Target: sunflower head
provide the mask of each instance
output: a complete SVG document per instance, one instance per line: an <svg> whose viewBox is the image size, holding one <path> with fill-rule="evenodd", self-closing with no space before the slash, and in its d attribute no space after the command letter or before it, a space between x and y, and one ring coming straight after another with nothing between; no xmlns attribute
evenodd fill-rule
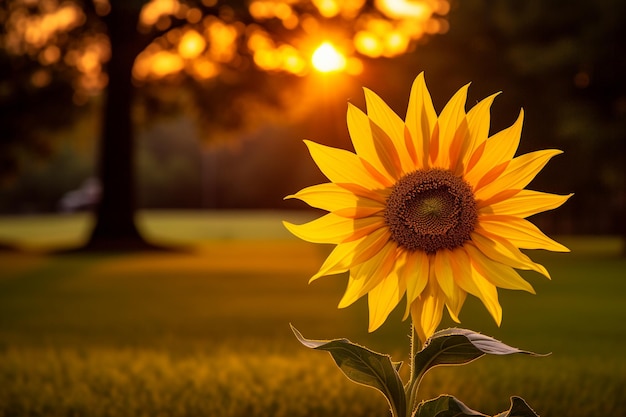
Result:
<svg viewBox="0 0 626 417"><path fill-rule="evenodd" d="M384 214L385 221L389 229L392 238L399 246L411 251L420 250L432 255L442 249L455 249L471 239L471 233L476 226L477 216L476 204L471 187L462 178L442 169L431 169L429 170L418 170L407 174L397 181L387 199Z"/></svg>
<svg viewBox="0 0 626 417"><path fill-rule="evenodd" d="M503 312L498 301L497 288L517 289L534 292L529 283L521 278L517 270L534 270L549 278L547 270L524 254L521 249L569 250L544 234L526 219L531 215L558 207L570 197L529 190L525 188L558 150L542 150L515 157L521 134L523 110L512 126L490 136L490 108L496 94L486 98L466 112L465 107L468 85L461 88L437 116L422 72L413 83L404 121L374 93L365 89L367 114L349 104L347 119L349 131L355 153L305 141L314 160L329 182L309 187L287 197L300 199L313 207L329 211L324 216L303 225L283 223L293 234L307 241L337 245L311 280L349 271L347 289L338 307L346 307L364 295L368 296L370 332L379 327L402 299L406 299L405 318L411 315L413 324L422 341L432 335L441 321L444 307L455 322L468 293L480 298L499 326Z"/></svg>

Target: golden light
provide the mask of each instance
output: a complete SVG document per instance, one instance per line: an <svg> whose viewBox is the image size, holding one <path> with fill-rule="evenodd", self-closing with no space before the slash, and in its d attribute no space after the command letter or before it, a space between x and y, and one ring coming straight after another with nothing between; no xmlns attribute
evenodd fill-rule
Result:
<svg viewBox="0 0 626 417"><path fill-rule="evenodd" d="M187 30L181 38L178 47L178 51L182 58L187 59L192 59L198 57L204 50L206 46L206 41L197 31L193 30Z"/></svg>
<svg viewBox="0 0 626 417"><path fill-rule="evenodd" d="M217 62L227 63L233 60L237 53L237 39L239 35L237 25L227 24L218 19L210 19L207 23L208 27L205 31L205 35L209 40L210 47L209 52L211 59Z"/></svg>
<svg viewBox="0 0 626 417"><path fill-rule="evenodd" d="M3 18L3 33L0 39L0 46L13 54L18 55L26 53L33 55L53 41L59 33L66 32L82 24L86 17L79 7L72 3L64 3L60 5L51 2L48 8L40 13L32 15L28 12L26 4L21 5L17 2L17 6L8 8Z"/></svg>
<svg viewBox="0 0 626 417"><path fill-rule="evenodd" d="M193 72L196 77L202 79L207 79L212 78L218 75L219 71L219 67L213 62L205 58L203 59L198 59L193 62L192 67Z"/></svg>
<svg viewBox="0 0 626 417"><path fill-rule="evenodd" d="M160 51L153 56L152 64L151 69L154 74L159 77L180 72L184 67L184 63L178 55L165 51Z"/></svg>
<svg viewBox="0 0 626 417"><path fill-rule="evenodd" d="M149 26L156 24L162 16L173 15L179 10L180 4L177 0L152 0L143 6L140 15L140 22L142 25Z"/></svg>
<svg viewBox="0 0 626 417"><path fill-rule="evenodd" d="M335 72L340 71L346 68L347 62L346 57L340 52L329 42L324 42L314 52L311 59L312 64L315 69L321 72Z"/></svg>
<svg viewBox="0 0 626 417"><path fill-rule="evenodd" d="M282 69L294 74L303 74L306 69L306 62L300 55L299 51L292 46L288 45L282 45L278 49Z"/></svg>
<svg viewBox="0 0 626 417"><path fill-rule="evenodd" d="M364 55L375 58L380 56L383 54L384 50L382 43L376 35L368 31L359 31L355 36L354 40L354 44L358 52Z"/></svg>
<svg viewBox="0 0 626 417"><path fill-rule="evenodd" d="M313 4L318 10L321 15L326 18L330 18L336 16L341 10L339 2L335 0L313 0Z"/></svg>
<svg viewBox="0 0 626 417"><path fill-rule="evenodd" d="M41 64L45 65L49 65L59 61L61 55L61 51L59 47L55 45L49 45L40 52L38 57Z"/></svg>
<svg viewBox="0 0 626 417"><path fill-rule="evenodd" d="M388 33L385 40L385 48L388 56L400 55L408 49L409 45L409 41L408 37L397 31L393 31L395 32Z"/></svg>
<svg viewBox="0 0 626 417"><path fill-rule="evenodd" d="M183 70L185 66L185 63L179 54L163 50L153 51L146 50L137 56L133 70L133 75L136 79L141 80L152 78L161 78L171 74L175 74Z"/></svg>
<svg viewBox="0 0 626 417"><path fill-rule="evenodd" d="M379 10L389 17L397 19L403 18L424 19L429 17L432 13L431 1L421 0L423 1L399 0L376 0L375 4Z"/></svg>

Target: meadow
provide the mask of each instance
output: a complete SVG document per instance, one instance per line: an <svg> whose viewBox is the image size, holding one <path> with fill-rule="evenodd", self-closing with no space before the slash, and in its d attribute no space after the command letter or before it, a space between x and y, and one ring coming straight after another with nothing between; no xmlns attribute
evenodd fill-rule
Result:
<svg viewBox="0 0 626 417"><path fill-rule="evenodd" d="M330 277L306 284L331 248L299 241L283 230L280 220L304 221L308 214L275 212L147 212L138 219L142 230L150 240L178 249L170 252L120 254L49 253L81 243L91 222L87 215L11 217L0 218L0 242L16 243L22 251L0 251L0 416L218 416L222 417L281 416L388 416L384 397L368 388L352 384L337 370L328 354L307 350L296 341L288 325L292 322L307 338L324 339L342 337L392 355L394 360L407 360L409 324L401 321L404 306L400 306L381 329L368 335L365 299L342 311L336 308L345 285L346 276ZM454 394L469 406L492 415L508 408L510 395L521 395L542 416L594 417L599 416L626 416L626 261L618 237L559 237L573 253L557 254L534 251L529 254L552 272L551 282L535 273L524 274L536 289L538 295L500 290L505 319L499 329L479 302L469 298L461 314L462 326L485 333L516 347L552 355L544 357L486 357L462 367L436 368L427 375L420 395L427 399L443 393ZM448 319L442 326L454 325Z"/></svg>

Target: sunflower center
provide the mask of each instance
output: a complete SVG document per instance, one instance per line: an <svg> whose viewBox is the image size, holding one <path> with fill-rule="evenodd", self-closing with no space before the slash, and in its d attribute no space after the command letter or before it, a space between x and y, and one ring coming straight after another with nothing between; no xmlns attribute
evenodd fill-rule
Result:
<svg viewBox="0 0 626 417"><path fill-rule="evenodd" d="M426 171L419 170L403 176L394 186L387 200L384 215L393 240L405 249L412 251L421 250L431 254L443 249L453 249L462 245L469 240L477 221L477 207L471 187L461 178L454 175L449 171L440 169L433 169Z"/></svg>

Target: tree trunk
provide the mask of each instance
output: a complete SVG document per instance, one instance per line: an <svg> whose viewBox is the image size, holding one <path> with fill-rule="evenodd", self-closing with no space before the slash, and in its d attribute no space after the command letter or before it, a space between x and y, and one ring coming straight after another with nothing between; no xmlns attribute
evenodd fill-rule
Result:
<svg viewBox="0 0 626 417"><path fill-rule="evenodd" d="M136 30L139 13L139 8L123 7L112 7L111 12L105 19L110 41L111 56L107 66L108 84L105 102L99 150L99 176L101 184L101 198L96 210L96 223L85 249L90 250L121 250L148 249L152 247L143 238L135 225L136 203L136 187L134 167L134 152L135 148L133 126L131 118L131 105L133 100L132 69L136 57L141 50L139 35Z"/></svg>

